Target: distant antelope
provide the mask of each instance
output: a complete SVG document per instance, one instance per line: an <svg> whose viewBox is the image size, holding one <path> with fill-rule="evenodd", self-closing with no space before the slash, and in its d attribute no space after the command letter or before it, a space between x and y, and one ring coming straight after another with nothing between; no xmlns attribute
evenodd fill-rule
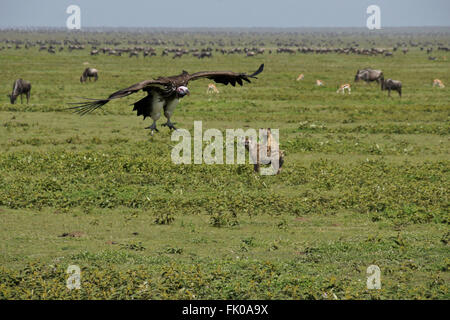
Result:
<svg viewBox="0 0 450 320"><path fill-rule="evenodd" d="M300 74L297 78L296 80L299 81L304 79L304 74Z"/></svg>
<svg viewBox="0 0 450 320"><path fill-rule="evenodd" d="M207 93L212 93L210 92L219 93L219 91L216 86L212 83L211 82L208 86L207 91Z"/></svg>
<svg viewBox="0 0 450 320"><path fill-rule="evenodd" d="M345 90L347 89L349 94L351 94L351 85L349 84L343 84L343 86L342 84L336 92L338 92L336 93L342 92L342 94L345 94Z"/></svg>
<svg viewBox="0 0 450 320"><path fill-rule="evenodd" d="M316 80L316 85L319 86L324 86L324 84L322 80Z"/></svg>
<svg viewBox="0 0 450 320"><path fill-rule="evenodd" d="M29 102L31 90L31 86L30 82L20 79L16 79L13 85L13 89L11 94L7 94L10 99L11 104L14 104L16 99L20 94L21 102L22 103L23 103L22 96L24 94L26 94L27 100L27 105Z"/></svg>
<svg viewBox="0 0 450 320"><path fill-rule="evenodd" d="M444 88L445 87L442 81L438 79L434 79L433 83L433 87L435 87L436 86L440 88Z"/></svg>
<svg viewBox="0 0 450 320"><path fill-rule="evenodd" d="M81 83L86 82L86 81L89 77L89 81L91 81L92 76L96 82L98 79L98 70L93 68L86 68L83 73L81 77L80 76L80 81Z"/></svg>

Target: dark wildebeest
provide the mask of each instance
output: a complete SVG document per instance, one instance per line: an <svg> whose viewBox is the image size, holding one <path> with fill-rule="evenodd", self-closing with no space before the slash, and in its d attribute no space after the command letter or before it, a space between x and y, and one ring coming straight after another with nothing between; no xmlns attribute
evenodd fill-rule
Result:
<svg viewBox="0 0 450 320"><path fill-rule="evenodd" d="M398 92L400 97L401 97L402 93L402 84L401 82L397 80L388 79L386 80L381 82L381 90L388 90L388 96L390 96L391 89Z"/></svg>
<svg viewBox="0 0 450 320"><path fill-rule="evenodd" d="M12 94L7 94L10 99L11 104L14 104L16 99L20 94L21 102L22 103L23 103L22 96L24 94L26 94L27 100L27 105L29 102L31 90L31 83L22 79L16 79L13 86Z"/></svg>
<svg viewBox="0 0 450 320"><path fill-rule="evenodd" d="M156 56L156 53L152 51L145 50L143 53L144 58L145 57L148 56L152 57L150 56Z"/></svg>
<svg viewBox="0 0 450 320"><path fill-rule="evenodd" d="M364 80L368 83L373 81L377 81L375 82L380 83L384 80L384 76L382 71L380 70L366 69L362 70L357 70L354 81L356 82L360 80Z"/></svg>
<svg viewBox="0 0 450 320"><path fill-rule="evenodd" d="M92 77L94 77L95 80L93 81L97 81L98 79L98 70L93 68L86 68L83 73L81 77L80 76L80 81L81 83L86 82L86 80L88 77L90 82Z"/></svg>

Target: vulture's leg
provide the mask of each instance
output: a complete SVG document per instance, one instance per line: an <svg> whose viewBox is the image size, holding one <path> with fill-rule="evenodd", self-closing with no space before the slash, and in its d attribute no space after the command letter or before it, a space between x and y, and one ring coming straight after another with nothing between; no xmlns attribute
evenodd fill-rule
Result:
<svg viewBox="0 0 450 320"><path fill-rule="evenodd" d="M170 119L179 101L180 100L176 98L168 102L166 106L164 106L164 115L167 119L167 121L164 125L163 123L162 126L166 126L170 129L177 130L177 128L173 125L175 124L170 121Z"/></svg>
<svg viewBox="0 0 450 320"><path fill-rule="evenodd" d="M154 131L159 132L159 131L156 126L156 120L154 120L152 125L148 127L144 128L146 129L150 129L151 131L151 133L150 133L153 137Z"/></svg>
<svg viewBox="0 0 450 320"><path fill-rule="evenodd" d="M161 125L163 126L167 126L170 129L177 130L177 129L174 125L175 123L170 122L170 118L167 119L169 120L165 123Z"/></svg>
<svg viewBox="0 0 450 320"><path fill-rule="evenodd" d="M159 94L155 93L153 94L149 93L148 96L135 103L135 108L133 109L138 111L138 115L144 115L144 116L149 114L153 121L152 125L146 128L151 130L151 135L153 136L154 131L159 132L159 131L156 127L156 123L159 119L161 115L161 111L164 105L164 100Z"/></svg>

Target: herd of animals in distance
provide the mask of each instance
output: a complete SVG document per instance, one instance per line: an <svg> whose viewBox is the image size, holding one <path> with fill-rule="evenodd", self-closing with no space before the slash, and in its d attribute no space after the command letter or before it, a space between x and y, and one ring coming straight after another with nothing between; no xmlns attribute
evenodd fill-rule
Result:
<svg viewBox="0 0 450 320"><path fill-rule="evenodd" d="M434 61L442 59L446 60L446 56L441 57L433 56L433 52L448 52L450 48L442 43L433 44L416 42L398 43L391 48L360 48L357 43L348 43L348 47L331 48L327 47L307 47L297 43L291 43L286 46L280 46L276 48L267 49L263 47L246 47L222 48L223 44L219 42L217 47L208 46L204 48L184 48L185 43L174 43L174 48L164 48L160 53L161 57L172 55L172 59L181 58L186 55L191 55L200 59L210 58L214 55L243 55L247 57L269 54L325 54L329 53L367 55L381 55L387 58L391 58L395 55L407 55L410 47L419 47L421 51L426 52L429 60ZM97 40L93 41L66 40L62 41L54 40L43 40L31 41L4 39L0 41L0 53L4 50L30 50L37 47L39 52L45 51L52 55L64 51L86 51L86 55L95 56L101 55L118 56L139 57L148 58L159 55L155 47L166 44L163 40L157 39L140 41L127 41L136 46L118 47L123 42L111 40L102 43ZM385 78L384 71L375 69L368 68L361 70L357 70L354 81L376 82L383 90L387 90L390 97L391 91L396 91L401 98L402 92L402 81L398 79ZM23 102L22 95L26 96L29 103L32 85L29 81L20 78L14 81L12 92L8 96L12 105L20 97ZM99 73L97 69L88 66L81 74L80 83L99 80ZM338 84L337 93L351 94L351 83ZM439 79L432 79L432 87L445 88L444 82ZM218 88L211 82L207 89L207 93L219 93ZM324 80L316 79L315 86L325 86ZM299 81L305 80L305 76L302 72L295 80ZM201 45L208 45L204 41Z"/></svg>

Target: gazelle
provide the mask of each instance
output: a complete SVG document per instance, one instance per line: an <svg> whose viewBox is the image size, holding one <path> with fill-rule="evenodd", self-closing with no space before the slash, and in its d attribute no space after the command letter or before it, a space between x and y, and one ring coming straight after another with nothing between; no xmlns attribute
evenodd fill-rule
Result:
<svg viewBox="0 0 450 320"><path fill-rule="evenodd" d="M207 93L212 93L210 92L219 93L219 91L216 86L212 83L211 82L208 86L207 91Z"/></svg>
<svg viewBox="0 0 450 320"><path fill-rule="evenodd" d="M342 94L345 94L345 90L347 89L349 94L351 94L351 85L349 84L343 84L343 86L342 84L336 92L338 92L336 93L342 92Z"/></svg>
<svg viewBox="0 0 450 320"><path fill-rule="evenodd" d="M438 79L434 79L433 83L433 87L435 87L436 86L440 88L444 88L445 87L442 81Z"/></svg>
<svg viewBox="0 0 450 320"><path fill-rule="evenodd" d="M302 74L304 73L300 74L296 80L299 81L299 80L303 80L304 78L304 74Z"/></svg>
<svg viewBox="0 0 450 320"><path fill-rule="evenodd" d="M316 80L316 85L319 86L324 86L324 84L322 80Z"/></svg>

